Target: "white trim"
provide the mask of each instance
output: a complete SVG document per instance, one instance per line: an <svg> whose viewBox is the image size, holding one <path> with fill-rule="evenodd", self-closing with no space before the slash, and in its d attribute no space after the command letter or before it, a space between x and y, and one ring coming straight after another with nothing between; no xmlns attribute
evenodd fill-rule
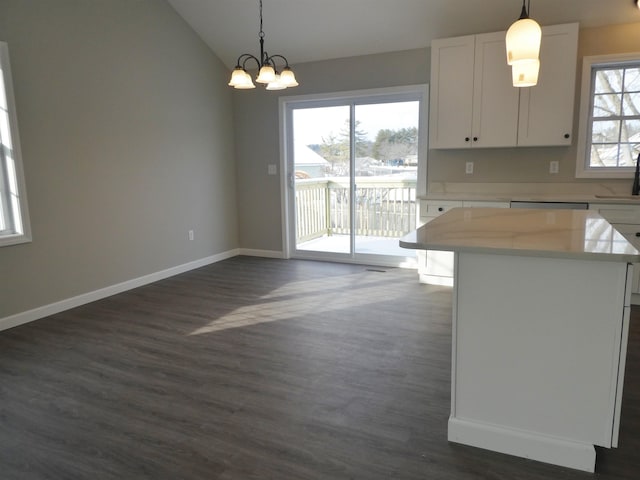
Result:
<svg viewBox="0 0 640 480"><path fill-rule="evenodd" d="M583 57L582 78L581 84L579 122L575 178L633 178L634 171L633 167L625 168L588 168L585 164L587 137L589 127L590 111L592 102L591 87L591 71L593 65L603 66L609 64L613 65L627 62L640 61L640 52L634 52L634 53L587 56Z"/></svg>
<svg viewBox="0 0 640 480"><path fill-rule="evenodd" d="M594 446L589 444L504 427L451 417L448 422L448 437L449 441L525 458L593 473L595 469L596 454Z"/></svg>
<svg viewBox="0 0 640 480"><path fill-rule="evenodd" d="M158 281L198 268L240 255L240 249L234 249L163 270L89 292L36 308L0 319L0 331L24 324L83 305L120 293Z"/></svg>

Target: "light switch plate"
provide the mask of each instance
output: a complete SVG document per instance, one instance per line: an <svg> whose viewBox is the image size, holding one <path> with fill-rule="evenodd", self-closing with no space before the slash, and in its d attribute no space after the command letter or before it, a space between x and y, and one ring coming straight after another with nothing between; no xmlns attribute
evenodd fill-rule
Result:
<svg viewBox="0 0 640 480"><path fill-rule="evenodd" d="M274 164L268 164L268 175L276 175L277 173L277 166Z"/></svg>

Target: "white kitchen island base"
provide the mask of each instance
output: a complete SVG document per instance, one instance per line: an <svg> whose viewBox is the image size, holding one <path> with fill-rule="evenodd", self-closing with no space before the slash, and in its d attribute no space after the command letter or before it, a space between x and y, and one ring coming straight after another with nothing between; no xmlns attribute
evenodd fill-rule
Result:
<svg viewBox="0 0 640 480"><path fill-rule="evenodd" d="M595 466L595 445L606 447L616 446L620 419L620 408L629 319L628 268L627 263L463 252L456 254L453 329L452 403L448 440L592 472Z"/></svg>
<svg viewBox="0 0 640 480"><path fill-rule="evenodd" d="M549 437L499 426L494 426L456 418L450 418L448 424L448 437L449 441L525 458L593 473L595 468L596 453L593 445Z"/></svg>
<svg viewBox="0 0 640 480"><path fill-rule="evenodd" d="M559 210L554 212L544 210L462 209L450 210L402 239L400 246L454 252L451 412L448 425L448 437L450 441L594 473L596 458L595 445L607 448L617 447L629 323L632 263L640 259L640 253L600 216L588 211Z"/></svg>

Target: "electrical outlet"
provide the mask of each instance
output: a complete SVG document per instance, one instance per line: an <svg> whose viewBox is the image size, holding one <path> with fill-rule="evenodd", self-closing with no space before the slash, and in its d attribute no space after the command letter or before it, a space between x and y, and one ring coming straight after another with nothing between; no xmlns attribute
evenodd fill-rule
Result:
<svg viewBox="0 0 640 480"><path fill-rule="evenodd" d="M276 175L277 173L277 166L274 164L269 164L268 167L268 175Z"/></svg>
<svg viewBox="0 0 640 480"><path fill-rule="evenodd" d="M552 174L558 174L559 170L559 161L550 161L549 168L549 173Z"/></svg>
<svg viewBox="0 0 640 480"><path fill-rule="evenodd" d="M465 173L468 174L473 174L474 168L474 162L466 162L465 167Z"/></svg>
<svg viewBox="0 0 640 480"><path fill-rule="evenodd" d="M195 240L194 239L194 230L189 230L188 233L188 239L191 241Z"/></svg>

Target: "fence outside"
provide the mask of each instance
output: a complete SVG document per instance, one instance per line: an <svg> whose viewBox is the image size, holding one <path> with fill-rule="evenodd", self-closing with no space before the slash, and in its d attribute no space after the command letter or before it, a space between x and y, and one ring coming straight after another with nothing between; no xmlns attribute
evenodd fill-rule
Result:
<svg viewBox="0 0 640 480"><path fill-rule="evenodd" d="M355 196L355 235L362 236L389 237L399 237L416 228L416 179L398 179L358 177L356 181ZM297 243L307 241L327 235L351 235L350 214L349 180L340 178L319 178L317 179L298 179L295 186L296 226Z"/></svg>

